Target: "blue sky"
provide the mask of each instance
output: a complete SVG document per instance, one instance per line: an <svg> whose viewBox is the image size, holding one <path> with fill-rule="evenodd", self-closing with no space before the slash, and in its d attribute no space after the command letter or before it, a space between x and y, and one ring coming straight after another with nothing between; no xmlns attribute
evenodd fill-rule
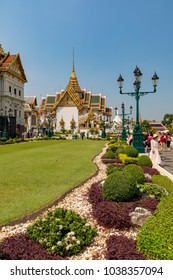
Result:
<svg viewBox="0 0 173 280"><path fill-rule="evenodd" d="M0 41L5 51L10 50L11 54L19 52L28 82L25 86L25 95L36 95L39 102L47 94L55 94L56 90L64 89L67 85L71 74L73 47L75 54L75 69L80 87L96 93L101 93L107 96L107 106L118 107L120 112L123 101L128 114L130 105L134 106L133 116L135 120L135 98L127 95L120 95L116 80L121 72L124 80L124 92L134 91L133 84L134 80L133 71L137 65L143 73L141 91L153 91L151 78L155 70L159 77L157 92L141 97L140 102L140 111L142 119L161 121L165 113L173 113L173 38L172 34L173 20L173 0L167 0L68 0L7 0L1 1L0 32Z"/></svg>

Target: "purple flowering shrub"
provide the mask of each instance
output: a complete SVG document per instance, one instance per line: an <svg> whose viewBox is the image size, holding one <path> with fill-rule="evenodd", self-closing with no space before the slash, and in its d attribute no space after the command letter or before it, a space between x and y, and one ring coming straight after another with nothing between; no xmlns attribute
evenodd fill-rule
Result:
<svg viewBox="0 0 173 280"><path fill-rule="evenodd" d="M145 173L146 173L152 176L155 175L160 175L160 172L156 169L151 167L145 166L141 166L144 172Z"/></svg>
<svg viewBox="0 0 173 280"><path fill-rule="evenodd" d="M1 250L1 258L11 260L63 260L63 258L54 253L48 253L46 249L43 248L40 244L36 243L31 239L27 238L25 234L21 233L23 234L18 234L7 238L2 242L0 250Z"/></svg>
<svg viewBox="0 0 173 280"><path fill-rule="evenodd" d="M106 241L107 248L106 255L106 259L109 260L145 260L145 258L141 253L137 251L136 246L136 241L131 238L127 238L126 236L122 235L111 235Z"/></svg>

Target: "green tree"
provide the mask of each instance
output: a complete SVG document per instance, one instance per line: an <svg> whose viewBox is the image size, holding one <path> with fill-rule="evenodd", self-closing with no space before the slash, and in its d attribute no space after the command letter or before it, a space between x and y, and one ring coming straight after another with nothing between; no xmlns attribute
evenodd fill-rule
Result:
<svg viewBox="0 0 173 280"><path fill-rule="evenodd" d="M147 132L151 131L151 127L148 121L146 120L145 120L141 123L141 127L143 132Z"/></svg>
<svg viewBox="0 0 173 280"><path fill-rule="evenodd" d="M163 125L165 125L167 127L172 127L173 118L173 114L167 114L169 113L165 114L163 120L161 121Z"/></svg>

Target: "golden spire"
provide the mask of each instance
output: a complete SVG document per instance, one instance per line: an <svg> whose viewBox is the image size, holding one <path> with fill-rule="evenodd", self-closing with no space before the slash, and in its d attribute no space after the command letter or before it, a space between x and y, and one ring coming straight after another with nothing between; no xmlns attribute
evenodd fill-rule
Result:
<svg viewBox="0 0 173 280"><path fill-rule="evenodd" d="M74 48L73 50L73 60L72 67L72 71L71 75L70 80L66 88L67 92L68 90L68 89L72 87L75 91L77 93L82 93L82 91L78 83L78 82L75 71L74 62Z"/></svg>
<svg viewBox="0 0 173 280"><path fill-rule="evenodd" d="M4 53L4 51L1 44L0 45L0 53Z"/></svg>

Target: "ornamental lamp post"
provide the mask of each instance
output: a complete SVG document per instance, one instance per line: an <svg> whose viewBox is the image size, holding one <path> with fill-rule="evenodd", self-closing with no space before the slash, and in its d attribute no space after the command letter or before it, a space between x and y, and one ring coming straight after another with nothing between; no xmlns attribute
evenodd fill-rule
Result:
<svg viewBox="0 0 173 280"><path fill-rule="evenodd" d="M106 121L105 119L105 115L104 115L100 117L100 120L102 123L101 122L102 130L101 138L106 138L106 122L108 122L108 117Z"/></svg>
<svg viewBox="0 0 173 280"><path fill-rule="evenodd" d="M8 133L7 120L7 116L6 111L7 107L5 105L5 110L4 123L4 128L2 133L2 137L8 139L9 137Z"/></svg>
<svg viewBox="0 0 173 280"><path fill-rule="evenodd" d="M138 67L136 65L136 67L133 73L134 73L135 78L134 87L135 91L133 92L125 92L127 93L122 92L122 91L124 80L120 74L119 78L117 79L119 90L120 88L120 94L127 94L131 96L135 96L136 102L136 123L133 132L133 146L137 149L139 153L144 153L143 135L141 127L139 121L139 100L141 96L146 95L149 93L155 93L159 77L157 76L156 71L154 74L152 78L151 77L153 84L154 90L152 91L144 91L146 92L140 91L141 83L142 73Z"/></svg>
<svg viewBox="0 0 173 280"><path fill-rule="evenodd" d="M132 114L132 110L133 108L134 107L130 106L130 113L125 113L125 106L123 102L121 106L122 112L123 113L118 115L122 116L122 140L127 140L127 137L125 127L125 116L128 116ZM115 109L115 114L117 115L118 110L116 106Z"/></svg>
<svg viewBox="0 0 173 280"><path fill-rule="evenodd" d="M48 125L48 138L51 138L53 134L51 130L51 124L53 119L52 118L52 113L50 113L45 117L47 117Z"/></svg>

